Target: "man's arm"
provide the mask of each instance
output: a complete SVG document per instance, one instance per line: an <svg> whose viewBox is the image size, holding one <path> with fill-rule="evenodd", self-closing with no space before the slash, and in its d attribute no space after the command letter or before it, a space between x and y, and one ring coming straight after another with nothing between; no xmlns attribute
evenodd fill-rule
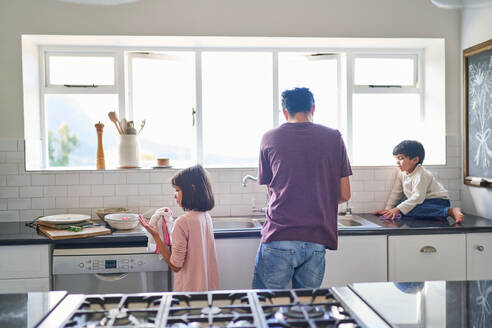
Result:
<svg viewBox="0 0 492 328"><path fill-rule="evenodd" d="M348 176L344 177L342 177L340 181L340 197L338 201L339 204L345 202L346 202L351 198L350 181Z"/></svg>

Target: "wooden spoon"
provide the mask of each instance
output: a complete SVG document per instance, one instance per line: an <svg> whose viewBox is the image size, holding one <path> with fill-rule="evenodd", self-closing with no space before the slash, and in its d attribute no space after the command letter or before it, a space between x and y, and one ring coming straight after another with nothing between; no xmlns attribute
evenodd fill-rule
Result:
<svg viewBox="0 0 492 328"><path fill-rule="evenodd" d="M123 133L124 134L128 134L127 131L127 122L125 118L124 118L122 119L121 120L121 129Z"/></svg>
<svg viewBox="0 0 492 328"><path fill-rule="evenodd" d="M142 130L146 123L146 120L144 119L141 124L141 126L137 134L139 134Z"/></svg>
<svg viewBox="0 0 492 328"><path fill-rule="evenodd" d="M115 111L112 111L108 113L108 115L109 119L114 123L120 135L123 134L123 133L119 125L119 120L118 122L117 116Z"/></svg>

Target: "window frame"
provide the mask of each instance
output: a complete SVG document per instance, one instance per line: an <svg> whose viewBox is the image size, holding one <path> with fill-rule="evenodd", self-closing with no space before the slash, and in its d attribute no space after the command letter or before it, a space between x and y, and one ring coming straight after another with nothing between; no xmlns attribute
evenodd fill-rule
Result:
<svg viewBox="0 0 492 328"><path fill-rule="evenodd" d="M47 129L45 101L45 95L68 94L116 94L118 97L119 108L118 113L119 117L123 117L126 99L125 98L125 91L121 92L125 85L124 76L124 68L122 65L123 54L119 51L112 50L105 47L65 47L61 46L54 47L44 46L40 48L39 58L40 62L40 92L39 96L40 118L40 123L41 145L43 150L41 153L41 159L45 169L54 169L49 166ZM77 57L110 57L114 59L113 63L114 67L114 85L92 86L94 87L79 86L55 85L49 82L50 71L49 58L52 56Z"/></svg>
<svg viewBox="0 0 492 328"><path fill-rule="evenodd" d="M181 47L163 46L140 47L122 46L113 47L103 46L42 46L39 53L40 69L40 126L43 149L42 156L45 169L51 169L48 165L48 161L44 98L45 94L117 94L119 105L119 117L129 119L133 118L132 97L132 86L129 77L131 73L131 57L142 53L149 54L157 52L192 52L195 56L195 105L194 109L195 121L195 143L194 158L197 163L203 163L203 140L202 93L202 53L208 51L233 52L270 52L272 56L273 84L272 88L273 106L272 110L273 120L273 128L279 126L280 97L279 82L279 53L299 52L310 53L328 53L336 56L338 75L338 128L344 136L348 154L352 158L353 146L353 135L352 118L353 114L352 101L353 95L359 93L417 93L420 97L420 120L425 120L425 85L424 48L404 48L400 49L378 48L362 48L302 47L202 47L190 46ZM109 56L114 58L115 85L111 86L100 86L96 88L74 87L69 87L57 85L48 85L49 73L49 57L54 55L77 56ZM372 88L366 85L358 85L354 84L355 64L355 58L411 58L415 61L414 78L414 86L402 86L397 88L385 87Z"/></svg>
<svg viewBox="0 0 492 328"><path fill-rule="evenodd" d="M348 138L345 141L347 145L347 151L350 158L353 158L353 107L352 102L354 94L399 94L403 93L418 94L420 101L420 121L425 120L425 82L424 53L423 49L361 49L347 52L347 95L346 117L347 133ZM371 87L368 85L359 85L355 84L355 60L358 58L409 58L414 60L414 84L410 86L386 87ZM360 165L364 167L367 165Z"/></svg>

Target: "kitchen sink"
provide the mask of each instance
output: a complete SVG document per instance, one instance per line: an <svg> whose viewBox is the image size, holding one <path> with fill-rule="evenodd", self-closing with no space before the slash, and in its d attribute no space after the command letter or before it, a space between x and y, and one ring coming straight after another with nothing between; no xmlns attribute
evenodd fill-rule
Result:
<svg viewBox="0 0 492 328"><path fill-rule="evenodd" d="M341 228L361 228L374 227L378 227L378 225L368 220L356 215L349 215L345 216L338 216L338 227Z"/></svg>
<svg viewBox="0 0 492 328"><path fill-rule="evenodd" d="M214 230L230 230L253 229L257 229L261 228L265 220L265 217L251 217L246 216L242 217L213 217L213 224ZM368 220L356 215L349 215L345 216L338 216L338 229L350 229L363 228L378 227L378 225Z"/></svg>
<svg viewBox="0 0 492 328"><path fill-rule="evenodd" d="M256 217L215 217L212 219L213 223L214 230L227 230L250 229L255 229L260 228L265 220L265 217L254 218Z"/></svg>

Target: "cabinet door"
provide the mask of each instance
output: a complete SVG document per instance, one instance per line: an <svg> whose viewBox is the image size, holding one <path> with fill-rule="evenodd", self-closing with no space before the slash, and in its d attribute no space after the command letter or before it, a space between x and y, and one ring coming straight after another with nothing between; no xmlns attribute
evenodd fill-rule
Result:
<svg viewBox="0 0 492 328"><path fill-rule="evenodd" d="M36 279L0 279L0 293L22 293L44 291L50 291L50 285L49 278L38 278Z"/></svg>
<svg viewBox="0 0 492 328"><path fill-rule="evenodd" d="M0 261L2 268L0 271L0 279L19 278L49 278L50 249L50 245L19 245L15 246L0 246Z"/></svg>
<svg viewBox="0 0 492 328"><path fill-rule="evenodd" d="M378 282L387 281L387 238L384 234L379 236L339 236L338 250L335 251L327 250L326 259L325 275L322 283L322 287L338 286L353 282Z"/></svg>
<svg viewBox="0 0 492 328"><path fill-rule="evenodd" d="M466 249L465 234L436 234L432 235L392 236L388 236L388 251L389 281L405 281L409 282L414 281L437 280L466 280Z"/></svg>
<svg viewBox="0 0 492 328"><path fill-rule="evenodd" d="M492 280L492 233L469 233L467 236L467 280Z"/></svg>
<svg viewBox="0 0 492 328"><path fill-rule="evenodd" d="M253 275L257 250L260 242L260 238L219 238L215 240L217 257L219 274L219 285L220 289L228 290L233 289L250 289L252 284Z"/></svg>

